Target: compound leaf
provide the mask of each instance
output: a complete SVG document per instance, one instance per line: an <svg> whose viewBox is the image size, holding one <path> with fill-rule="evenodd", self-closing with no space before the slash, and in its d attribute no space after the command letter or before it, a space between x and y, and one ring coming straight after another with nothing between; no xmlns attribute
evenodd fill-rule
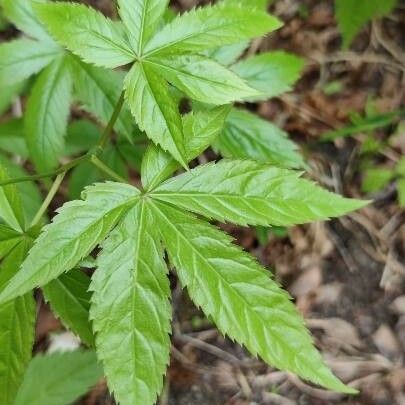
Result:
<svg viewBox="0 0 405 405"><path fill-rule="evenodd" d="M60 54L61 50L57 45L44 42L40 42L26 38L22 38L7 42L0 45L0 86L5 87L18 83L37 73L54 60Z"/></svg>
<svg viewBox="0 0 405 405"><path fill-rule="evenodd" d="M149 66L145 64L136 63L131 69L125 80L126 99L128 103L140 129L145 131L148 136L157 144L167 151L180 163L185 167L188 167L185 158L183 132L181 117L177 105L169 93L167 83Z"/></svg>
<svg viewBox="0 0 405 405"><path fill-rule="evenodd" d="M324 364L320 355L315 348L301 318L289 297L258 263L249 255L231 243L231 238L214 227L188 214L159 202L155 209L163 239L170 259L176 269L182 285L187 288L191 298L203 310L205 314L213 319L220 330L248 348L253 355L260 355L267 363L280 369L294 372L303 378L336 391L351 393L356 392L339 381Z"/></svg>
<svg viewBox="0 0 405 405"><path fill-rule="evenodd" d="M59 317L65 326L66 326L79 336L82 341L89 346L94 346L94 340L91 323L89 319L89 313L91 293L89 291L90 281L90 277L76 268L75 270L62 274L57 278L46 285L42 288L45 298L49 303L53 312Z"/></svg>
<svg viewBox="0 0 405 405"><path fill-rule="evenodd" d="M216 5L197 8L178 16L160 31L146 44L144 52L148 55L178 54L190 52L197 53L210 48L214 48L243 41L245 39L249 39L260 36L281 27L281 22L263 11L255 9L251 9L247 10L241 6L237 5L228 6L224 2Z"/></svg>
<svg viewBox="0 0 405 405"><path fill-rule="evenodd" d="M52 36L60 43L85 61L102 67L113 68L127 64L135 60L135 55L127 42L123 29L121 25L107 18L97 11L82 4L64 2L40 4L35 5L35 10L39 18L47 28Z"/></svg>
<svg viewBox="0 0 405 405"><path fill-rule="evenodd" d="M70 404L88 391L103 375L101 366L98 364L95 353L91 351L81 351L77 350L72 352L56 353L45 355L38 355L33 358L26 371L22 385L15 400L14 405L24 405L28 404L35 405L55 405Z"/></svg>
<svg viewBox="0 0 405 405"><path fill-rule="evenodd" d="M170 56L155 58L149 58L146 62L153 65L157 71L168 81L182 91L192 99L206 103L217 105L221 105L226 104L246 98L257 97L260 92L249 87L247 83L230 70L229 70L215 61L206 57L198 55L182 55L178 56Z"/></svg>
<svg viewBox="0 0 405 405"><path fill-rule="evenodd" d="M214 144L215 148L226 158L249 159L271 164L287 168L301 168L305 165L302 157L298 151L298 146L288 138L287 134L275 125L247 111L233 109L227 118L223 131Z"/></svg>
<svg viewBox="0 0 405 405"><path fill-rule="evenodd" d="M31 293L7 302L0 305L0 403L6 405L10 405L14 403L15 396L23 378L25 369L31 357L33 343L34 341L34 329L36 313L36 305ZM17 272L20 265L24 259L30 246L30 242L26 240L20 239L19 243L13 248L3 260L0 266L0 291L5 282Z"/></svg>
<svg viewBox="0 0 405 405"><path fill-rule="evenodd" d="M253 88L259 90L261 95L246 98L250 101L259 101L274 97L290 90L292 85L299 79L302 70L304 66L304 60L294 55L280 51L263 53L243 60L232 66L232 70L249 84Z"/></svg>
<svg viewBox="0 0 405 405"><path fill-rule="evenodd" d="M352 199L347 199L323 189L312 182L301 178L299 172L273 167L256 162L244 160L224 160L217 163L211 163L200 166L165 182L155 189L150 195L155 198L219 221L227 221L242 225L264 225L289 226L341 215L364 206L368 202Z"/></svg>
<svg viewBox="0 0 405 405"><path fill-rule="evenodd" d="M141 55L144 44L149 40L154 33L167 7L169 0L118 0L119 9L119 13L122 20L127 29L131 44L137 55Z"/></svg>
<svg viewBox="0 0 405 405"><path fill-rule="evenodd" d="M45 226L43 230L22 266L20 271L13 277L5 288L0 294L0 304L23 294L38 286L42 286L56 278L61 274L70 270L74 267L96 247L106 236L128 207L138 199L140 193L135 187L118 183L109 182L107 183L100 183L87 188L85 192L85 200L78 200L69 202L59 209L51 224Z"/></svg>
<svg viewBox="0 0 405 405"><path fill-rule="evenodd" d="M120 403L125 404L143 403L148 404L154 403L162 387L164 374L169 360L170 344L169 338L171 311L169 299L170 289L166 266L156 224L146 203L140 202L132 208L102 246L102 251L97 260L98 268L93 277L91 288L94 292L92 298L91 314L96 334L96 344L98 355L103 363L109 386Z"/></svg>
<svg viewBox="0 0 405 405"><path fill-rule="evenodd" d="M32 8L33 0L2 0L1 5L3 6L4 16L16 26L20 30L27 34L27 35L40 40L45 40L49 46L52 41L42 24L38 20ZM47 0L36 0L37 4L39 2L43 3Z"/></svg>
<svg viewBox="0 0 405 405"><path fill-rule="evenodd" d="M191 112L183 117L183 127L187 161L189 162L197 157L206 149L210 146L217 137L222 129L226 118L230 109L229 105L228 106L216 107L206 111ZM146 151L143 159L141 172L143 186L149 190L155 187L173 174L181 166L170 155L155 145L150 145Z"/></svg>
<svg viewBox="0 0 405 405"><path fill-rule="evenodd" d="M63 151L64 141L70 109L70 105L72 84L72 78L64 57L60 57L44 70L34 85L27 106L25 118L25 125L27 140L27 144L32 158L39 171L47 171L52 169L58 165L58 159Z"/></svg>

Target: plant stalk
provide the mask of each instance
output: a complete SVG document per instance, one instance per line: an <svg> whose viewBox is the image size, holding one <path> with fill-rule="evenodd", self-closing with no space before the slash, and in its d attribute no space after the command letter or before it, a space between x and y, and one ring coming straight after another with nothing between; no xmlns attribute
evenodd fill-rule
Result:
<svg viewBox="0 0 405 405"><path fill-rule="evenodd" d="M0 187L13 184L30 181L33 181L45 178L53 177L63 173L65 175L70 170L79 164L86 161L92 160L93 155L102 163L97 157L101 154L113 130L113 128L118 118L123 106L125 98L124 97L124 92L122 92L109 121L102 134L96 147L84 155L80 156L61 166L54 171L50 172L10 179L0 182Z"/></svg>
<svg viewBox="0 0 405 405"><path fill-rule="evenodd" d="M66 174L66 171L63 172L59 174L58 174L53 183L43 203L36 214L30 225L30 229L31 228L38 224L42 217L44 215L57 192Z"/></svg>
<svg viewBox="0 0 405 405"><path fill-rule="evenodd" d="M119 182L125 183L128 181L122 177L110 168L99 159L96 155L92 155L89 161L101 171L111 178Z"/></svg>

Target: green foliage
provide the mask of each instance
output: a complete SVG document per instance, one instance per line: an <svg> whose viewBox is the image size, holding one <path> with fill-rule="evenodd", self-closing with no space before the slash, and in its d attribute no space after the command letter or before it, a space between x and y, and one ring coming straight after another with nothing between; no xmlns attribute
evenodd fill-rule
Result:
<svg viewBox="0 0 405 405"><path fill-rule="evenodd" d="M89 318L90 299L91 295L89 291L90 281L90 277L78 269L69 273L63 274L43 287L43 290L46 301L48 301L53 311L69 329L79 336L81 340L89 346L94 346L94 341L92 327Z"/></svg>
<svg viewBox="0 0 405 405"><path fill-rule="evenodd" d="M226 158L235 158L242 159L246 158L287 168L300 168L304 167L304 162L302 157L299 153L295 144L287 138L287 134L272 123L259 118L255 115L246 111L233 109L226 122L223 132L214 144L215 148Z"/></svg>
<svg viewBox="0 0 405 405"><path fill-rule="evenodd" d="M139 126L157 144L170 153L182 166L186 167L182 122L176 101L170 96L167 82L171 83L196 100L207 101L213 104L223 104L258 94L231 71L204 56L199 54L206 50L256 37L280 27L280 22L263 11L254 9L249 11L240 5L229 5L225 2L217 5L198 8L177 17L166 25L159 31L155 32L163 15L166 2L150 1L138 1L135 8L127 1L121 0L119 4L120 15L124 22L123 26L106 18L96 11L83 5L64 3L35 5L38 15L56 40L87 62L106 67L115 67L135 62L125 80L126 99Z"/></svg>
<svg viewBox="0 0 405 405"><path fill-rule="evenodd" d="M161 391L170 353L171 311L167 258L196 305L226 334L271 365L333 390L346 393L356 392L336 379L325 365L290 298L253 257L236 246L228 235L208 222L212 220L275 228L335 217L361 207L367 202L340 197L303 178L295 169L306 167L296 145L277 127L240 108L233 108L229 103L264 100L291 89L304 65L301 59L283 52L269 52L240 60L250 40L278 28L282 24L264 11L268 1L226 0L173 17L167 10L168 0L117 0L120 21L113 21L96 10L77 3L18 0L3 0L5 16L28 36L0 45L0 84L18 83L18 87L9 86L1 106L7 108L31 76L35 75L22 118L0 124L0 332L0 402L6 404L71 404L101 377L103 372L93 352L78 352L35 357L22 377L31 354L34 331L35 305L31 290L40 286L55 315L87 345L95 348L114 398L123 404L153 404ZM67 171L73 170L63 190L75 200L63 204L50 224L43 226L44 216ZM44 172L57 168L53 185L45 181L42 189L50 190L42 205L38 189L31 180L49 177ZM207 163L199 156L211 146L227 159ZM42 173L31 178L14 160ZM143 190L124 182L128 179L141 179ZM73 101L85 112L78 121L76 107L70 115ZM88 273L80 270L98 254ZM102 182L108 176L121 182ZM123 70L110 70L130 64Z"/></svg>
<svg viewBox="0 0 405 405"><path fill-rule="evenodd" d="M102 251L97 260L97 271L93 279L91 288L94 292L92 300L91 315L97 335L96 346L111 388L119 402L125 404L144 403L153 404L161 390L163 382L163 375L169 362L170 342L169 338L171 313L169 300L170 292L169 282L157 225L147 203L140 201L128 212L120 224L103 244Z"/></svg>
<svg viewBox="0 0 405 405"><path fill-rule="evenodd" d="M253 88L260 90L260 95L253 97L247 97L251 101L258 101L267 99L273 97L290 90L292 85L297 81L304 66L304 61L300 58L294 55L279 51L268 52L248 58L239 62L232 66L232 70L242 78L246 80L249 85Z"/></svg>
<svg viewBox="0 0 405 405"><path fill-rule="evenodd" d="M68 405L72 403L88 391L91 386L95 385L102 376L102 369L97 362L95 353L90 351L76 351L72 352L58 353L46 355L38 355L32 359L26 371L23 382L18 392L14 405L24 405L28 404L37 405Z"/></svg>
<svg viewBox="0 0 405 405"><path fill-rule="evenodd" d="M341 33L343 37L343 47L345 48L349 47L354 38L366 23L375 18L381 17L387 14L395 7L397 0L335 0L336 16Z"/></svg>

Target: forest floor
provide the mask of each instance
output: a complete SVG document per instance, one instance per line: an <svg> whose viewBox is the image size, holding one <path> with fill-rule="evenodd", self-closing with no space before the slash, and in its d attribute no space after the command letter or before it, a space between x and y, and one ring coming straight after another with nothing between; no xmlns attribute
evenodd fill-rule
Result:
<svg viewBox="0 0 405 405"><path fill-rule="evenodd" d="M284 49L304 57L307 63L303 77L292 91L281 97L250 107L261 116L282 126L300 146L310 167L310 176L330 189L348 196L374 199L374 203L362 210L337 220L290 228L283 236L270 235L267 243L259 243L255 230L224 226L240 244L274 272L275 278L290 292L314 336L316 344L334 372L346 382L359 389L362 394L350 398L307 385L292 375L270 368L224 337L194 308L184 292L173 282L173 298L174 312L172 357L161 405L322 404L405 404L405 212L398 206L395 182L391 182L379 192L366 194L362 190L364 160L383 167L391 168L405 151L405 128L397 122L367 134L361 133L327 143L319 141L324 133L346 126L352 113L362 114L370 104L381 113L399 110L404 100L404 28L405 6L400 4L392 15L369 25L356 39L349 51L342 52L331 1L277 0L270 10L285 22L285 26L267 38L254 42L249 52ZM45 306L41 310L37 331L37 348L41 346L60 325ZM106 396L105 384L101 384L80 403L88 405L114 403ZM196 1L179 0L174 4L182 10L191 7ZM98 0L90 3L106 11L111 2ZM364 152L370 140L379 146L371 152Z"/></svg>

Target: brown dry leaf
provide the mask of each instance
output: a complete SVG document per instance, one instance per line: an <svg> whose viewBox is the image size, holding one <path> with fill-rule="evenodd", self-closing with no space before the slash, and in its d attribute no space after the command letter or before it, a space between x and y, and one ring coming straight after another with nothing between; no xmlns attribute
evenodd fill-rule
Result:
<svg viewBox="0 0 405 405"><path fill-rule="evenodd" d="M339 282L332 282L332 283L321 285L316 291L315 298L314 296L315 303L319 305L324 304L332 304L336 302L339 298L344 288L344 284Z"/></svg>
<svg viewBox="0 0 405 405"><path fill-rule="evenodd" d="M307 326L311 329L322 329L325 334L324 339L330 343L335 349L339 347L351 349L352 348L362 348L364 345L359 336L357 329L350 323L340 318L329 318L327 319L307 319L306 322Z"/></svg>
<svg viewBox="0 0 405 405"><path fill-rule="evenodd" d="M385 356L395 361L399 361L401 355L400 351L400 345L395 335L391 329L387 324L382 324L377 330L372 337L374 343L380 352Z"/></svg>
<svg viewBox="0 0 405 405"><path fill-rule="evenodd" d="M385 357L379 355L375 355L370 358L362 358L350 357L343 359L330 359L326 361L336 375L344 381L352 381L377 373L385 373L392 368L392 363L388 361Z"/></svg>

